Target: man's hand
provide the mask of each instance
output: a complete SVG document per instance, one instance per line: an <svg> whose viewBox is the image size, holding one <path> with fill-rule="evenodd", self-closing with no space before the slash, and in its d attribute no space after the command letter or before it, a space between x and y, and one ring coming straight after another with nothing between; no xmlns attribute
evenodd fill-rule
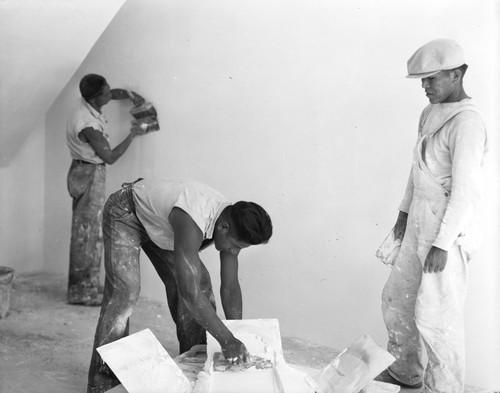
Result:
<svg viewBox="0 0 500 393"><path fill-rule="evenodd" d="M130 135L131 133L132 138L134 138L137 136L143 135L146 134L147 125L142 125L145 123L135 123L137 124L133 124L130 130Z"/></svg>
<svg viewBox="0 0 500 393"><path fill-rule="evenodd" d="M134 106L138 106L143 104L145 101L145 99L137 93L129 90L118 88L114 88L110 90L110 92L113 100L119 100L130 99Z"/></svg>
<svg viewBox="0 0 500 393"><path fill-rule="evenodd" d="M145 99L137 93L133 92L131 92L131 94L130 98L134 106L138 106L142 105L145 101Z"/></svg>
<svg viewBox="0 0 500 393"><path fill-rule="evenodd" d="M209 279L209 277L203 277L202 272L204 268L199 256L199 250L203 240L203 233L193 219L182 208L174 207L169 214L168 219L174 230L174 258L176 278L179 293L185 305L198 323L202 326L220 343L224 357L235 363L245 363L251 358L243 343L235 338L231 332L218 316L214 308L203 290L207 283L202 284L202 280Z"/></svg>
<svg viewBox="0 0 500 393"><path fill-rule="evenodd" d="M404 235L406 230L408 215L408 213L400 211L393 231L394 233L394 238L395 240L400 239L401 241L404 237Z"/></svg>
<svg viewBox="0 0 500 393"><path fill-rule="evenodd" d="M432 246L426 258L424 265L423 272L426 273L437 273L441 272L445 269L447 262L447 252L439 248Z"/></svg>
<svg viewBox="0 0 500 393"><path fill-rule="evenodd" d="M222 346L222 352L225 358L233 364L243 364L251 361L251 356L247 350L245 346L240 340L234 338Z"/></svg>

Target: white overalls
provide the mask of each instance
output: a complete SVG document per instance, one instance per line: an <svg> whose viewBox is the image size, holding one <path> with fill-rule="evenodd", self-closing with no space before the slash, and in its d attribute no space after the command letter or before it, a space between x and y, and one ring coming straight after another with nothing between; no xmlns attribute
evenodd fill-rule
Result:
<svg viewBox="0 0 500 393"><path fill-rule="evenodd" d="M437 116L428 115L432 110L426 112L419 131L419 137L414 150L413 162L409 185L411 201L409 206L407 226L401 248L382 295L382 310L389 336L388 351L398 359L389 367L389 373L395 378L406 385L416 385L423 380L426 392L447 393L463 393L465 370L463 309L466 291L468 254L461 243L465 236L462 230L453 238L451 245L444 248L448 253L447 265L442 273L423 273L424 262L431 247L436 244L443 231L453 232L453 227L447 228L447 210L452 209L450 201L452 191L459 192L452 187L452 181L442 183L430 170L426 160L425 150L431 138L435 137L438 132L445 132L441 128L461 111L473 111L476 117L477 109L469 103L463 103L448 111L444 117L442 113ZM429 359L426 366L424 362L424 351ZM474 206L476 201L470 201L469 205Z"/></svg>

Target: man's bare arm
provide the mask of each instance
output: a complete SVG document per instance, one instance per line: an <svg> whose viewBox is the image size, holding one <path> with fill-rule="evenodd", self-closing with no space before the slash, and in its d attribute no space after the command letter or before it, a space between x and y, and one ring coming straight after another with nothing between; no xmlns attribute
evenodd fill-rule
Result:
<svg viewBox="0 0 500 393"><path fill-rule="evenodd" d="M221 285L220 292L222 304L226 319L242 319L242 296L241 289L238 278L238 256L229 252L221 251L220 253L221 267Z"/></svg>
<svg viewBox="0 0 500 393"><path fill-rule="evenodd" d="M219 317L200 287L201 275L201 262L198 251L203 239L202 232L188 214L179 208L174 208L168 217L174 231L174 259L178 288L182 300L197 322L202 326L220 343L223 353L226 358L244 362L249 359L249 355L243 343L235 338Z"/></svg>
<svg viewBox="0 0 500 393"><path fill-rule="evenodd" d="M90 144L98 156L107 164L112 164L125 153L134 138L139 135L141 135L145 132L138 126L134 126L127 137L112 150L107 140L100 131L96 130L93 128L89 127L82 130L79 135L80 139Z"/></svg>
<svg viewBox="0 0 500 393"><path fill-rule="evenodd" d="M143 97L138 94L138 93L119 88L115 88L110 90L111 95L113 100L119 100L130 99L134 105L141 105L145 101Z"/></svg>

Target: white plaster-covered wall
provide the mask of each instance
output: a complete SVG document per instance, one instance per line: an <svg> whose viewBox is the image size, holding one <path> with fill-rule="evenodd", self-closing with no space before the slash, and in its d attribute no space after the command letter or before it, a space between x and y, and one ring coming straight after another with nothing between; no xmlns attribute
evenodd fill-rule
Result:
<svg viewBox="0 0 500 393"><path fill-rule="evenodd" d="M70 156L64 148L64 126L70 105L78 96L78 80L88 72L105 74L112 87L132 88L154 103L160 115L161 132L137 139L120 161L108 168L108 195L122 183L143 176L193 177L209 183L233 200L246 199L263 204L274 221L275 234L268 245L253 247L241 253L241 282L244 294L244 313L246 318L279 318L283 336L295 336L341 349L366 332L382 345L387 341L380 312L380 293L389 272L373 254L394 223L409 171L418 115L427 102L418 81L405 79L407 58L422 44L437 37L451 37L462 43L468 55L467 92L479 102L493 135L499 124L496 113L498 72L498 11L493 1L375 1L219 0L208 2L197 0L128 0L47 114L47 139L52 141L46 153L46 234L45 267L66 272L71 210L64 183ZM500 349L498 310L499 251L495 245L498 232L497 215L488 215L486 222L487 236L478 262L471 265L470 295L467 306L468 358L467 382L489 388L500 387L496 355ZM112 145L116 145L127 133L129 104L112 102L104 110L112 126ZM142 260L143 294L163 299L165 291L145 256ZM201 254L211 273L215 288L219 287L217 255L212 249ZM494 135L489 174L498 177L498 141ZM489 188L488 212L496 212L497 189ZM477 359L491 359L491 363L478 365Z"/></svg>
<svg viewBox="0 0 500 393"><path fill-rule="evenodd" d="M113 16L125 0L110 0L103 2L96 0L1 0L0 4L0 47L2 51L0 61L1 88L0 93L0 168L7 167L33 131L38 128L46 112L59 92L64 86Z"/></svg>
<svg viewBox="0 0 500 393"><path fill-rule="evenodd" d="M111 0L104 3L94 0L5 0L0 2L0 225L0 265L10 266L18 272L41 270L44 266L43 252L44 248L45 186L46 167L45 162L45 113L120 6L125 0ZM46 221L52 221L50 215Z"/></svg>
<svg viewBox="0 0 500 393"><path fill-rule="evenodd" d="M44 209L45 168L44 164L45 152L45 139L44 126L41 124L32 131L30 138L22 146L7 167L0 167L0 265L11 267L18 273L43 269L43 249Z"/></svg>

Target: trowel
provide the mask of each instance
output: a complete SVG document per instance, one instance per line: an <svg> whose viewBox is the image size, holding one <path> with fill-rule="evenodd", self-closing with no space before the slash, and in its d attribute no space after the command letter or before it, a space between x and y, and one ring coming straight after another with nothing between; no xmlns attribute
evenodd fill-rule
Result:
<svg viewBox="0 0 500 393"><path fill-rule="evenodd" d="M238 364L234 364L230 361L224 357L224 355L220 352L215 352L213 356L213 368L214 372L234 372L245 371L252 368L259 370L268 369L273 368L273 364L271 360L267 359L257 356L252 356L250 361L245 363Z"/></svg>
<svg viewBox="0 0 500 393"><path fill-rule="evenodd" d="M155 108L151 102L145 101L144 102L131 108L129 112L134 118L132 122L133 125L139 125L143 130L146 133L154 131L158 131L160 129L159 125L157 112ZM130 97L133 99L133 96L131 92L127 91Z"/></svg>

